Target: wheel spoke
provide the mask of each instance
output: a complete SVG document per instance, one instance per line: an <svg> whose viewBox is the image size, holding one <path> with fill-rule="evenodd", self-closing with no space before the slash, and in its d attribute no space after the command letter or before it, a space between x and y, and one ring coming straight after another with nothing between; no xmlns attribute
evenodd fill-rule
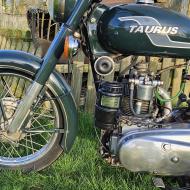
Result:
<svg viewBox="0 0 190 190"><path fill-rule="evenodd" d="M22 156L19 154L19 153L12 144L10 144L12 148L12 151L13 149L15 153L20 157Z"/></svg>
<svg viewBox="0 0 190 190"><path fill-rule="evenodd" d="M42 129L47 130L45 128L37 119L33 118L40 126ZM51 136L50 133L46 133L50 136Z"/></svg>
<svg viewBox="0 0 190 190"><path fill-rule="evenodd" d="M32 138L31 134L29 135L30 139L30 143L32 148L32 152L34 155L34 150Z"/></svg>
<svg viewBox="0 0 190 190"><path fill-rule="evenodd" d="M39 151L37 149L29 147L30 146L25 147L27 146L18 142L16 142L16 143L9 138L8 139L5 135L5 138L10 142L10 146L12 142L13 143L23 147L27 148L27 147L33 151L36 150L34 151Z"/></svg>
<svg viewBox="0 0 190 190"><path fill-rule="evenodd" d="M6 97L6 95L10 92L5 88L4 83L3 85L1 80L0 83L0 84L3 88L3 90L2 90L0 98L3 99L1 98ZM1 78L2 80L2 77ZM4 95L4 93L5 93L5 94Z"/></svg>
<svg viewBox="0 0 190 190"><path fill-rule="evenodd" d="M38 150L34 148L32 148L23 144L19 143L17 143L18 145L29 149L32 150L33 154L35 150L37 153Z"/></svg>
<svg viewBox="0 0 190 190"><path fill-rule="evenodd" d="M4 79L5 78L1 77L2 83L3 81L4 86L7 90L7 93L10 93L11 97L13 97L16 101L16 99L11 90L11 89L7 83Z"/></svg>
<svg viewBox="0 0 190 190"><path fill-rule="evenodd" d="M43 117L53 119L55 119L55 117L51 115L42 114L34 113L34 115L38 115L38 118Z"/></svg>
<svg viewBox="0 0 190 190"><path fill-rule="evenodd" d="M11 149L11 151L9 153L9 157L12 158L13 158L12 153L13 153L13 149Z"/></svg>
<svg viewBox="0 0 190 190"><path fill-rule="evenodd" d="M46 127L50 128L47 126L52 126L53 124L52 123L44 125L39 125L41 126L36 127L33 125L36 121L36 118L35 121L31 124L32 128L31 126L30 130L36 129L40 129L41 128L45 131L46 131L48 130L44 128ZM37 119L37 121L38 121L38 120Z"/></svg>
<svg viewBox="0 0 190 190"><path fill-rule="evenodd" d="M25 127L23 132L12 134L7 134L6 130L13 118L15 112L22 99L26 93L28 88L31 84L32 80L24 76L18 74L4 74L0 73L0 100L3 113L5 117L0 117L0 157L1 163L5 162L12 163L21 162L25 160L31 159L36 160L36 156L41 155L36 152L43 151L47 151L47 147L54 142L54 136L56 139L57 133L56 129L60 128L56 125L59 123L57 118L58 114L58 110L56 107L55 100L52 99L47 87L44 96L37 104L34 109L31 117ZM6 123L4 118L7 118Z"/></svg>
<svg viewBox="0 0 190 190"><path fill-rule="evenodd" d="M4 157L8 151L9 153L9 150L10 146L8 149L2 141L1 143L5 149L6 150L3 155Z"/></svg>
<svg viewBox="0 0 190 190"><path fill-rule="evenodd" d="M44 139L47 144L48 142L48 141L40 132L40 135L43 139L43 141Z"/></svg>
<svg viewBox="0 0 190 190"><path fill-rule="evenodd" d="M25 143L26 147L26 151L28 157L29 154L28 149L28 140L26 135L26 138L23 139L26 141L26 145Z"/></svg>

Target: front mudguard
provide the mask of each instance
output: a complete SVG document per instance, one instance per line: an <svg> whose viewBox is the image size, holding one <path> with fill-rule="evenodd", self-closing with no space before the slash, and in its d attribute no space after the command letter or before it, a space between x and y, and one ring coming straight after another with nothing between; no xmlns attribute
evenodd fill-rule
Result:
<svg viewBox="0 0 190 190"><path fill-rule="evenodd" d="M51 74L51 75L47 83L48 86L52 92L57 97L62 113L62 115L64 119L64 133L62 141L60 143L61 147L63 148L64 152L69 152L75 140L77 134L78 128L78 123L77 110L75 102L71 92L70 88L61 75L55 71ZM30 54L20 51L5 50L1 50L0 53L0 70L4 69L4 70L8 69L15 70L22 73L30 75L30 76L35 77L35 75L40 68L41 62L42 64L42 59L39 58L34 56L35 55Z"/></svg>

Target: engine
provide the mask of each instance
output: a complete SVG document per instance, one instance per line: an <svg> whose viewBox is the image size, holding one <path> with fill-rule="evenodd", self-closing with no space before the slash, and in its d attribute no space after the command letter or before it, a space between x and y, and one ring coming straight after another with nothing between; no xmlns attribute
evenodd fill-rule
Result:
<svg viewBox="0 0 190 190"><path fill-rule="evenodd" d="M156 96L155 91L159 91L160 96L164 99L170 99L169 94L162 88L163 82L159 80L157 75L149 71L149 63L144 62L144 63L139 62L130 71L128 75L126 75L116 82L102 82L100 85L98 92L99 92L97 100L96 109L96 127L103 129L115 129L118 122L118 119L120 116L128 118L131 122L133 121L136 123L140 118L141 124L142 121L155 122L160 122L169 117L172 110L172 105L170 100L164 103L166 105L161 105Z"/></svg>
<svg viewBox="0 0 190 190"><path fill-rule="evenodd" d="M178 58L182 57L189 60L189 49L187 44L180 48L177 44L180 40L180 30L188 32L185 26L189 24L189 19L181 16L174 12L151 5L140 3L138 4L129 4L116 6L111 8L105 9L97 24L96 37L91 39L91 44L95 58L102 55L94 63L94 70L98 76L94 79L99 84L98 89L95 116L95 126L101 130L101 154L111 165L120 165L133 172L149 172L158 175L167 175L177 176L190 174L190 169L186 166L190 164L190 101L184 93L185 85L186 80L190 80L188 73L190 62L180 65L180 67L186 66L184 72L180 91L174 97L170 97L169 93L163 89L163 81L160 80L163 69L156 73L151 72L149 68L149 58L142 62L138 62L135 56L125 71L115 78L114 82L105 82L103 78L113 72L117 60L127 55L161 56L163 57ZM172 100L178 98L178 102L175 108L172 107ZM183 36L183 42L189 42L188 36ZM187 106L181 109L180 105L184 101ZM109 57L105 51L111 53L112 57ZM98 41L101 46L94 45ZM90 23L88 29L92 31ZM179 68L176 64L173 68ZM170 38L172 34L172 45ZM167 27L165 21L167 17ZM172 22L176 19L176 23ZM156 29L161 29L161 32ZM184 20L180 22L179 19ZM179 26L180 23L184 25ZM102 47L104 51L99 48Z"/></svg>
<svg viewBox="0 0 190 190"><path fill-rule="evenodd" d="M131 131L142 129L159 128L171 118L172 108L172 103L170 100L170 96L162 87L163 83L160 79L160 76L154 73L149 70L149 62L143 61L145 62L138 62L132 63L133 67L131 67L127 74L121 76L117 81L111 82L101 82L99 86L96 106L95 117L95 126L101 129L102 133L101 142L102 145L101 150L102 155L112 163L119 163L117 157L117 149L118 143L122 136ZM159 98L169 101L161 102Z"/></svg>

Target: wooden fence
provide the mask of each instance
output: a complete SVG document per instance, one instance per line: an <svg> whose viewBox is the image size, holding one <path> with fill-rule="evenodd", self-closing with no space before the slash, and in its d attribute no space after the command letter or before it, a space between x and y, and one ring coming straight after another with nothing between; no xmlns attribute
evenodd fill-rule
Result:
<svg viewBox="0 0 190 190"><path fill-rule="evenodd" d="M40 56L44 54L51 42L52 36L54 36L58 29L59 24L55 23L49 19L47 12L43 11L37 11L33 13L30 22L29 22L32 33L33 41L35 42L33 46L31 38L25 39L24 37L19 39L15 38L9 38L6 36L0 35L0 49L17 49L22 50L33 53ZM86 112L93 112L96 97L94 84L91 67L88 63L88 61L81 52L75 59L72 65L72 69L70 68L68 64L63 64L62 60L57 66L57 70L65 76L69 81L71 85L76 102L78 106L83 108ZM161 74L161 78L164 82L164 88L168 90L171 94L173 96L178 92L180 88L183 68L178 68L174 70L169 70ZM171 66L183 64L186 60L180 59L163 58L151 57L151 62L150 66L151 70L155 72L161 69ZM167 6L171 7L179 11L180 10L184 14L190 15L190 5L189 1L185 0L178 1L176 0L164 1L166 0L158 0L161 2L167 2ZM114 73L109 76L105 77L105 80L110 81L119 73L124 71L126 67L130 64L131 58L132 57L128 57L116 66ZM188 95L190 91L190 82L187 82L185 89L185 93ZM139 57L139 61L144 60L144 57ZM70 75L71 69L72 71L72 75Z"/></svg>

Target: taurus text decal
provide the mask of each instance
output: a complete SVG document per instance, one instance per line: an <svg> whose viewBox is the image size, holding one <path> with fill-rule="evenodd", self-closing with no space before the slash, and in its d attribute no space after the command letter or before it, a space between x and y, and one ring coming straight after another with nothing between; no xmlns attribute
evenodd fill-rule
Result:
<svg viewBox="0 0 190 190"><path fill-rule="evenodd" d="M130 27L129 33L145 33L150 40L153 45L160 47L178 48L182 48L189 49L190 47L190 43L175 41L171 40L169 36L167 35L174 35L178 34L179 30L179 27L175 26L176 27L170 26L161 26L161 23L160 25L159 21L152 17L144 16L130 16L126 17L122 17L118 18L121 22L133 21L139 25L132 24Z"/></svg>

